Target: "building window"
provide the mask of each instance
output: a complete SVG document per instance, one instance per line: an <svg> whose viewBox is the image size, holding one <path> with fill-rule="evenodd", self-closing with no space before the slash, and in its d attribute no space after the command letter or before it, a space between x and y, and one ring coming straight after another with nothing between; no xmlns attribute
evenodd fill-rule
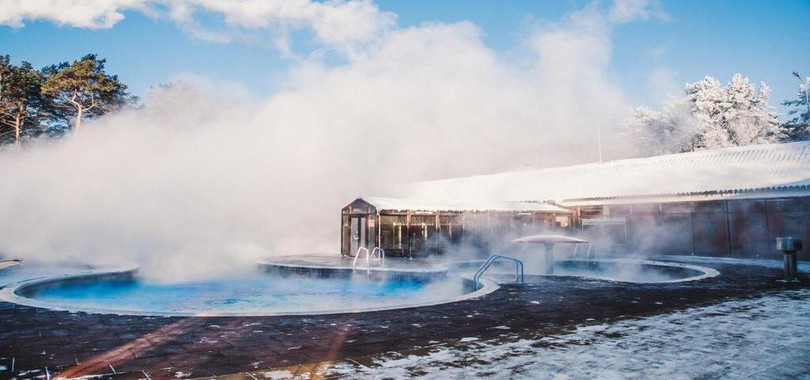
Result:
<svg viewBox="0 0 810 380"><path fill-rule="evenodd" d="M379 219L380 236L381 242L380 241L381 247L385 250L388 255L394 256L398 256L402 254L407 245L405 238L407 235L406 216L402 215L381 215Z"/></svg>

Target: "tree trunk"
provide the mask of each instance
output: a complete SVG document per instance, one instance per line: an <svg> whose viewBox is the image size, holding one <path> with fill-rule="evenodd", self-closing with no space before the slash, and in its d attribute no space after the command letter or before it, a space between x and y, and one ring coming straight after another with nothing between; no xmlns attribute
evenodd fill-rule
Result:
<svg viewBox="0 0 810 380"><path fill-rule="evenodd" d="M78 108L77 106L77 114L74 123L74 131L78 131L81 126L83 114L83 107L79 106Z"/></svg>
<svg viewBox="0 0 810 380"><path fill-rule="evenodd" d="M21 138L22 122L23 120L21 116L21 113L18 112L15 116L15 123L14 127L15 133L15 145L19 147L21 143Z"/></svg>

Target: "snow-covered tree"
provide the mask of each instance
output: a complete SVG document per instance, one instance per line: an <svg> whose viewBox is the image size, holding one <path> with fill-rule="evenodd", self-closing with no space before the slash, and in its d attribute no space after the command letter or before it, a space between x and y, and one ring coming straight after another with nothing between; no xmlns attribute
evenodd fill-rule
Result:
<svg viewBox="0 0 810 380"><path fill-rule="evenodd" d="M649 144L654 143L657 145L658 141L654 141L653 137L655 129L661 124L666 122L665 115L648 107L641 106L631 110L630 114L621 126L620 133L622 138L626 141L631 141L643 156L656 155L656 149Z"/></svg>
<svg viewBox="0 0 810 380"><path fill-rule="evenodd" d="M649 156L676 153L694 150L696 142L695 119L689 112L688 104L682 100L678 100L667 103L663 112L653 110L647 107L638 107L632 110L630 115L625 121L621 129L622 136L625 140L633 142L642 156Z"/></svg>
<svg viewBox="0 0 810 380"><path fill-rule="evenodd" d="M727 146L731 145L730 141L730 137L725 129L721 127L722 123L722 104L725 100L725 93L720 82L713 77L707 76L702 80L694 83L688 84L684 87L684 91L686 103L690 106L692 115L698 127L696 139L698 148Z"/></svg>
<svg viewBox="0 0 810 380"><path fill-rule="evenodd" d="M788 135L787 140L803 140L810 139L810 102L810 77L806 77L802 80L801 76L796 71L792 74L802 81L796 99L782 102L782 105L796 107L788 111L788 115L793 117L786 122L783 127Z"/></svg>
<svg viewBox="0 0 810 380"><path fill-rule="evenodd" d="M771 89L764 82L760 83L759 91L756 90L754 85L750 84L748 78L744 78L739 74L735 74L726 91L725 101L721 102L722 116L720 127L725 129L728 133L731 144L739 146L775 142L780 140L783 136L776 112L768 103Z"/></svg>
<svg viewBox="0 0 810 380"><path fill-rule="evenodd" d="M761 83L758 89L740 74L736 74L725 88L717 79L709 76L700 81L684 86L684 97L666 103L660 112L644 107L634 109L623 125L624 137L640 146L640 153L644 155L675 153L695 150L776 142L784 137L784 131L779 123L777 114L769 104L770 89L765 83Z"/></svg>

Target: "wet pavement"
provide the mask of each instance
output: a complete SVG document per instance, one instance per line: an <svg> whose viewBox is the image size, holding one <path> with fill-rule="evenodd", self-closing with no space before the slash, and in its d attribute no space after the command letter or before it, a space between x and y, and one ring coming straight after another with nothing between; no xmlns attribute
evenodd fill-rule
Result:
<svg viewBox="0 0 810 380"><path fill-rule="evenodd" d="M255 377L255 373L275 373L261 369L296 368L294 372L314 378L318 364L347 358L360 362L366 357L385 352L409 352L441 345L453 345L471 338L492 339L502 335L506 325L510 334L549 335L572 330L581 324L609 323L633 317L663 314L685 308L737 299L753 298L787 289L810 288L810 277L801 273L799 283L788 284L777 281L782 275L779 269L745 265L700 263L720 271L720 276L699 281L670 284L633 284L568 277L527 276L528 285L503 285L495 292L478 299L427 307L377 312L315 316L251 317L147 317L61 312L0 302L0 378L51 376L69 377L95 375L113 378L152 378L196 377L232 374L237 378Z"/></svg>

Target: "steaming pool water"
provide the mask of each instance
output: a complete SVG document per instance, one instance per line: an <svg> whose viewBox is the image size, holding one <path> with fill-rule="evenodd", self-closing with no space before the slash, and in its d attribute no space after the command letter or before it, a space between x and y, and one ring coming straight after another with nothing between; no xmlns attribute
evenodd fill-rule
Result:
<svg viewBox="0 0 810 380"><path fill-rule="evenodd" d="M25 282L2 290L2 297L21 304L62 310L141 315L276 315L321 314L383 310L436 304L465 299L485 294L497 288L495 284L476 290L470 283L455 275L431 280L411 278L401 276L384 279L369 278L361 273L352 277L318 278L303 276L271 276L258 273L237 278L217 278L200 281L172 283L161 282L137 276L134 271L93 273Z"/></svg>
<svg viewBox="0 0 810 380"><path fill-rule="evenodd" d="M373 311L434 305L480 297L498 289L497 281L511 282L514 277L514 267L504 266L494 268L483 281L481 288L475 289L469 278L481 262L473 261L451 265L451 273L433 278L415 277L413 273L406 273L380 278L361 271L347 276L308 276L299 274L273 275L257 272L232 278L211 278L200 281L165 283L138 276L135 268L102 271L86 270L81 273L54 277L46 271L28 271L40 277L20 281L0 289L0 299L25 305L61 310L140 315L219 315L226 316L323 314ZM698 280L720 274L713 269L691 265L649 261L604 259L600 260L562 260L555 263L553 276L573 276L602 280L632 283L668 283ZM528 265L526 273L530 282L532 275L547 276ZM0 272L0 280L5 273L7 269Z"/></svg>

